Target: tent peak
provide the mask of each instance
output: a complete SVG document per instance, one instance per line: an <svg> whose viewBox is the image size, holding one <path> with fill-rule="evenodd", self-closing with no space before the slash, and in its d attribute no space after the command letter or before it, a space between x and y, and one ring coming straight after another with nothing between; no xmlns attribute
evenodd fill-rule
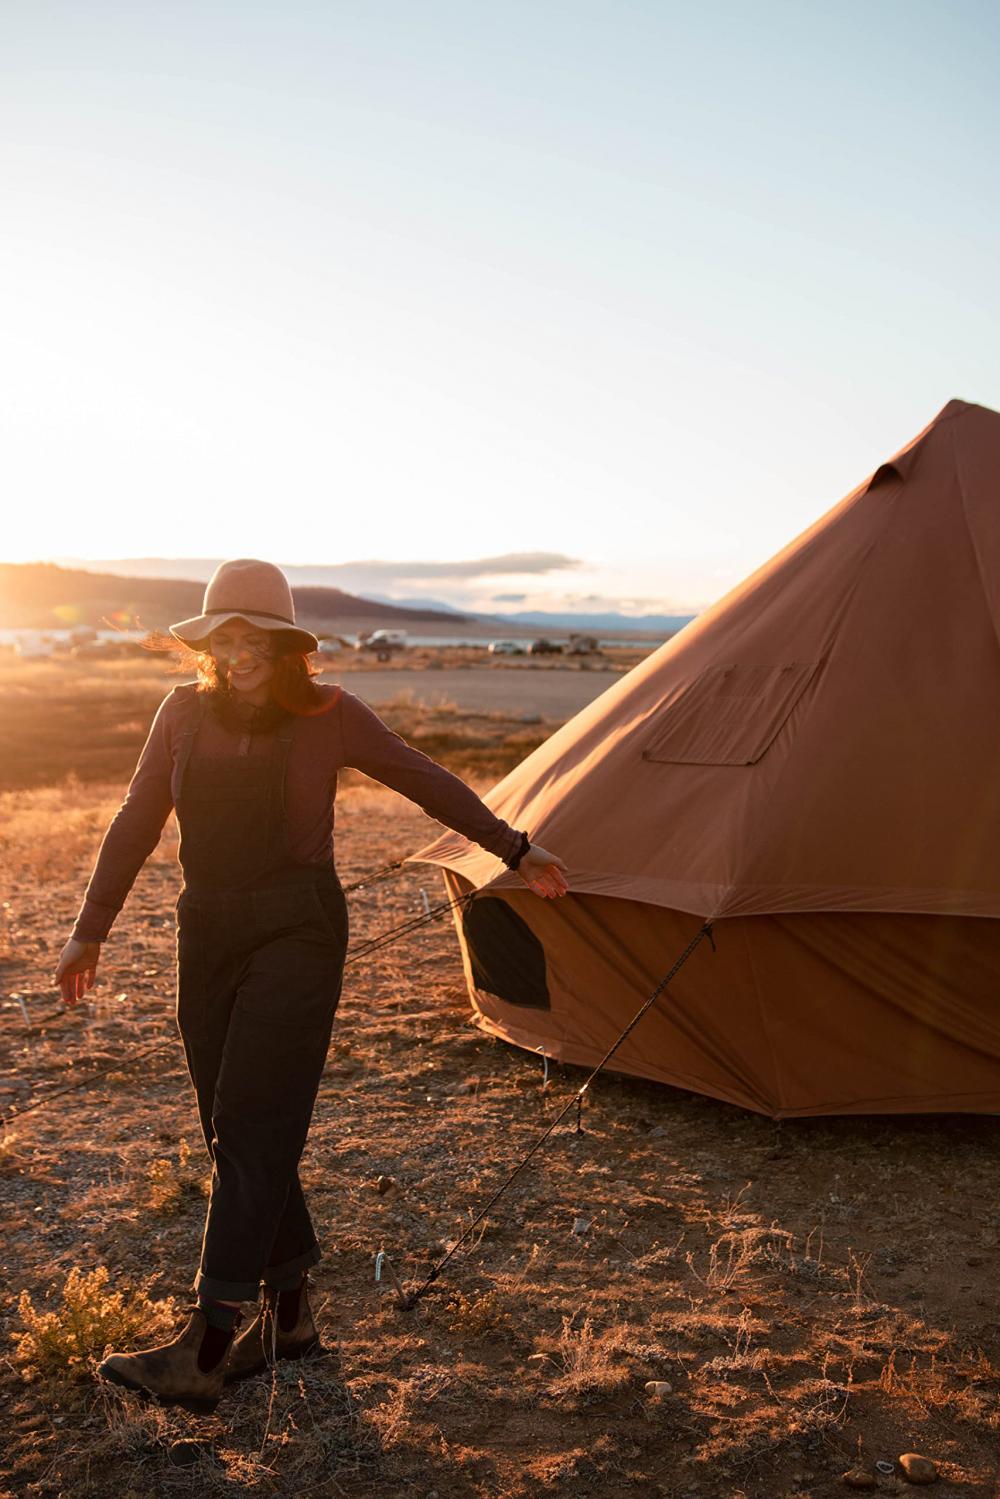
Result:
<svg viewBox="0 0 1000 1499"><path fill-rule="evenodd" d="M974 411L986 412L990 416L1000 418L1000 414L986 407L954 398L946 403L926 427L892 457L880 464L864 487L866 492L888 479L896 478L903 483L908 479L919 455L920 450L929 437L942 425Z"/></svg>

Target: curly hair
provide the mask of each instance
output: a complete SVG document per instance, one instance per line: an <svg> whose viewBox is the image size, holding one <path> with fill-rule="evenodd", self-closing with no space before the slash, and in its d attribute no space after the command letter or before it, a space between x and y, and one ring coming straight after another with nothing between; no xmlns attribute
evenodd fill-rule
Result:
<svg viewBox="0 0 1000 1499"><path fill-rule="evenodd" d="M272 703L290 713L300 716L308 716L322 711L322 701L314 679L322 669L310 661L308 655L289 646L290 635L277 629L271 633L275 644L275 661L273 674L268 685ZM228 685L220 676L216 661L210 652L190 646L164 631L152 630L141 643L146 649L167 654L174 658L170 671L195 676L199 691L221 698L230 696Z"/></svg>

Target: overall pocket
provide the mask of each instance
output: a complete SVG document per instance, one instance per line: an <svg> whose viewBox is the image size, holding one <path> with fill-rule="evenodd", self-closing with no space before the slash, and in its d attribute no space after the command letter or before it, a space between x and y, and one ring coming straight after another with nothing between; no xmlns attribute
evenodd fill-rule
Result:
<svg viewBox="0 0 1000 1499"><path fill-rule="evenodd" d="M334 941L346 949L349 929L349 919L346 898L342 889L338 883L324 881L311 887L313 909L317 913L327 935Z"/></svg>

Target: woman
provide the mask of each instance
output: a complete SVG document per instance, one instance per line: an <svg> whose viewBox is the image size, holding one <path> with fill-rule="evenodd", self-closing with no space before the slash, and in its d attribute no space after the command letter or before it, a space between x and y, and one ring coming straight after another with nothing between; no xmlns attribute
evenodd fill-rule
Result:
<svg viewBox="0 0 1000 1499"><path fill-rule="evenodd" d="M314 683L306 658L318 641L296 625L291 590L282 572L270 563L241 559L220 564L206 590L202 615L171 627L172 636L196 653L199 681L175 687L160 706L123 803L107 830L72 937L63 950L55 976L67 1004L77 1003L93 985L101 947L144 861L156 845L171 807L176 807L184 885L178 901L178 1021L213 1169L194 1307L184 1332L171 1344L136 1354L111 1354L98 1371L107 1379L198 1411L215 1408L224 1382L263 1369L272 1350L280 1357L297 1357L319 1344L306 1290L308 1269L321 1258L297 1173L339 1000L348 932L346 903L333 863L333 809L338 769L351 765L403 793L431 815L497 855L540 896L557 897L567 890L562 861L495 816L462 781L396 736L360 699L338 687ZM263 1283L264 1299L250 1325L234 1340L242 1303L257 1300Z"/></svg>

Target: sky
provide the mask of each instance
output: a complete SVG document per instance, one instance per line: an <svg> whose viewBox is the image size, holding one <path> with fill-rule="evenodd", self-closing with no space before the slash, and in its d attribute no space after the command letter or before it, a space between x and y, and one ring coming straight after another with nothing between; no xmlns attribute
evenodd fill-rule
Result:
<svg viewBox="0 0 1000 1499"><path fill-rule="evenodd" d="M1000 9L985 0L864 0L681 4L668 0L351 0L180 0L148 4L35 0L0 8L0 154L5 222L0 247L0 559L257 556L292 565L369 565L383 595L432 597L493 612L526 608L684 612L716 600L915 435L952 396L1000 408Z"/></svg>

